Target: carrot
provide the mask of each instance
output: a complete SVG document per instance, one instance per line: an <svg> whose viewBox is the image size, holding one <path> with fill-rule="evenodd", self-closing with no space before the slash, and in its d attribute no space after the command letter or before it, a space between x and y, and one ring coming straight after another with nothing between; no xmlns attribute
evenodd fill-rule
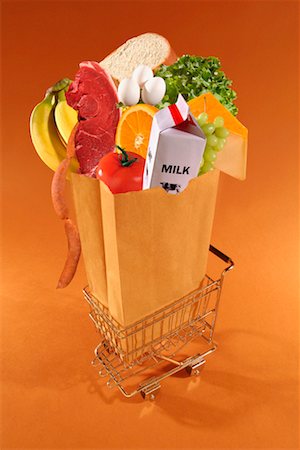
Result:
<svg viewBox="0 0 300 450"><path fill-rule="evenodd" d="M53 205L56 213L60 219L64 220L65 231L68 244L68 255L62 272L58 282L57 288L64 288L69 284L74 277L80 256L81 250L80 237L76 226L68 216L68 210L64 196L64 189L66 180L65 176L70 163L70 158L66 158L60 165L54 175L51 188Z"/></svg>
<svg viewBox="0 0 300 450"><path fill-rule="evenodd" d="M66 179L71 161L71 159L75 154L75 142L74 140L77 126L75 126L70 136L67 147L67 157L62 161L54 174L52 181L51 188L52 201L54 209L59 218L64 221L64 226L68 244L68 252L66 261L58 282L57 288L64 288L70 283L74 276L76 271L81 252L81 247L79 234L76 226L69 217L69 210L66 201L64 191L65 193Z"/></svg>
<svg viewBox="0 0 300 450"><path fill-rule="evenodd" d="M72 131L68 140L66 151L68 159L69 158L71 158L75 156L75 136L78 126L78 122L74 127Z"/></svg>
<svg viewBox="0 0 300 450"><path fill-rule="evenodd" d="M63 220L68 218L69 212L64 194L65 187L66 183L66 176L68 169L70 165L70 158L66 158L66 159L62 161L55 172L52 180L51 189L52 201L54 209L59 218Z"/></svg>
<svg viewBox="0 0 300 450"><path fill-rule="evenodd" d="M59 289L66 287L70 283L73 278L75 274L80 256L81 251L81 247L79 235L78 231L76 227L71 220L68 218L64 219L65 231L68 243L68 252L66 262L58 282L57 287Z"/></svg>

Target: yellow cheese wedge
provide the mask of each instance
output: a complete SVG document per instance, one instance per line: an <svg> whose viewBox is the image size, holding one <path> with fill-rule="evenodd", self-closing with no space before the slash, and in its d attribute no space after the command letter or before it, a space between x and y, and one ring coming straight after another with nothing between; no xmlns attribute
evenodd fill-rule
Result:
<svg viewBox="0 0 300 450"><path fill-rule="evenodd" d="M212 93L208 92L188 102L191 113L197 118L204 110L208 115L208 119L211 123L218 115L224 118L224 126L228 129L230 133L226 140L226 143L223 149L219 152L214 166L223 172L240 180L244 180L246 176L247 152L248 132L247 128L238 121L216 98Z"/></svg>

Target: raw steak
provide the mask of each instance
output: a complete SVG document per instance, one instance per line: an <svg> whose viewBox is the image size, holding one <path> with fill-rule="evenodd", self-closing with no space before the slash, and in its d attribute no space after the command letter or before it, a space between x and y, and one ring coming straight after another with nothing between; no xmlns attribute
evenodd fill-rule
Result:
<svg viewBox="0 0 300 450"><path fill-rule="evenodd" d="M114 149L116 128L119 120L120 111L116 106L118 100L116 88L111 78L107 73L97 62L86 61L79 64L80 68L76 75L75 79L71 84L66 94L66 98L69 105L78 111L79 124L75 136L75 148L80 167L80 172L94 177L96 167L100 159L107 153Z"/></svg>

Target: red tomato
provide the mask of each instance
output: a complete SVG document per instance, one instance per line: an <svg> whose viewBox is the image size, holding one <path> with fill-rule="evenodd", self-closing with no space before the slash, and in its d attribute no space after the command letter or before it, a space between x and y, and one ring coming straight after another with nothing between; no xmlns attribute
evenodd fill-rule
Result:
<svg viewBox="0 0 300 450"><path fill-rule="evenodd" d="M122 193L132 191L137 191L142 189L145 159L141 156L132 152L127 152L119 147L118 147L122 152L121 154L113 152L107 154L99 161L96 173L96 177L102 180L110 189L113 194Z"/></svg>

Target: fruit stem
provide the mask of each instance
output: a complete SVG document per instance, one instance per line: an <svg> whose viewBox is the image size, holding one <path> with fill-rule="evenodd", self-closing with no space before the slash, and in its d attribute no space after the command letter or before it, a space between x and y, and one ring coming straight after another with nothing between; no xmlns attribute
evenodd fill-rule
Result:
<svg viewBox="0 0 300 450"><path fill-rule="evenodd" d="M47 91L44 99L43 102L46 102L52 105L55 103L55 94L51 92L49 92Z"/></svg>
<svg viewBox="0 0 300 450"><path fill-rule="evenodd" d="M66 100L65 94L65 90L62 90L57 93L57 97L58 101L62 101Z"/></svg>
<svg viewBox="0 0 300 450"><path fill-rule="evenodd" d="M137 161L138 158L134 158L130 160L129 159L128 154L121 146L117 145L115 146L120 150L122 154L120 155L121 157L119 158L120 162L123 167L130 167L133 163Z"/></svg>
<svg viewBox="0 0 300 450"><path fill-rule="evenodd" d="M72 81L70 79L66 78L62 79L57 82L45 92L47 93L45 94L50 93L57 93L62 90L64 90L69 86Z"/></svg>

